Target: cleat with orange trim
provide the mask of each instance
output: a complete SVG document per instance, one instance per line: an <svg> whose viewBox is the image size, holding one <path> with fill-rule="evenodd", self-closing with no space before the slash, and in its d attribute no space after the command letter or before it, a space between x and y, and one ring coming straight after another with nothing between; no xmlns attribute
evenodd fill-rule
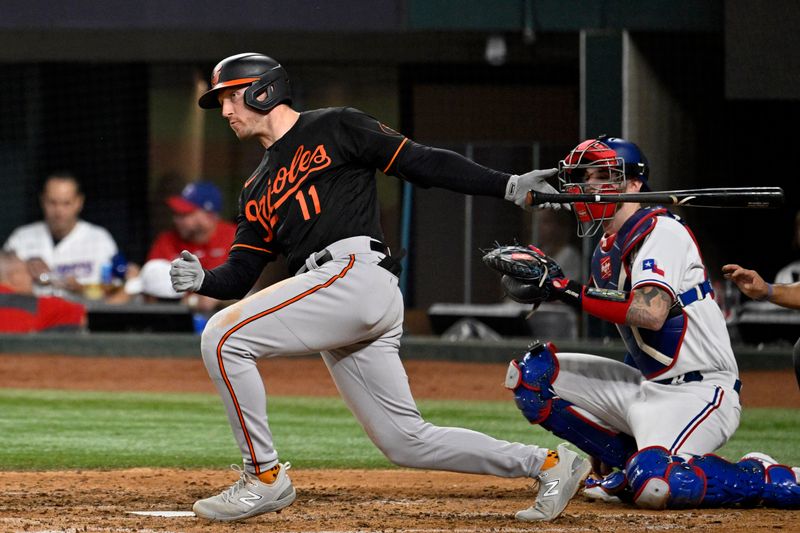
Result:
<svg viewBox="0 0 800 533"><path fill-rule="evenodd" d="M549 521L558 517L581 486L584 480L589 474L591 470L590 462L575 452L567 448L565 444L560 444L557 448L559 462L551 468L541 471L539 475L539 493L534 506L516 513L515 518L522 521Z"/></svg>
<svg viewBox="0 0 800 533"><path fill-rule="evenodd" d="M262 482L257 476L246 471L237 465L231 465L232 469L240 474L239 480L232 486L218 495L195 502L192 509L198 517L218 521L234 521L241 520L269 512L279 512L284 508L292 504L296 497L296 492L287 473L291 466L288 462L280 465L280 469L273 483L269 484Z"/></svg>

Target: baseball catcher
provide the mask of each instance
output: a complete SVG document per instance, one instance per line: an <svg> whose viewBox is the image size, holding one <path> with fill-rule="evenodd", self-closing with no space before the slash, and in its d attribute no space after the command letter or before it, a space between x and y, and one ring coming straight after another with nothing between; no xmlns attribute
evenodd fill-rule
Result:
<svg viewBox="0 0 800 533"><path fill-rule="evenodd" d="M712 289L696 241L685 222L662 207L644 208L636 203L575 203L574 210L580 224L579 235L592 235L602 228L603 234L591 258L591 281L585 285L565 277L558 264L535 246L500 246L483 255L484 263L502 275L501 283L511 299L537 306L543 302L560 301L582 312L616 324L627 349L623 362L581 353L559 353L552 344L535 343L522 359L510 362L506 383L526 419L575 444L594 458L593 469L604 478L587 481L586 496L602 499L630 499L641 507L657 509L742 504L800 508L800 488L793 470L762 454L750 454L734 464L712 454L727 442L738 426L740 414L738 370L721 310L711 297ZM623 139L602 137L582 142L559 163L559 177L563 193L608 194L649 190L649 166L638 146Z"/></svg>

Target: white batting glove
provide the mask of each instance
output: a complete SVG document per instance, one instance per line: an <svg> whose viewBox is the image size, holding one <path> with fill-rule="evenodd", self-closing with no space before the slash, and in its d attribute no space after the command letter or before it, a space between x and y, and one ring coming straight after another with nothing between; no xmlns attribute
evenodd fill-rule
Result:
<svg viewBox="0 0 800 533"><path fill-rule="evenodd" d="M189 291L195 292L201 288L205 273L197 257L193 254L183 249L179 258L172 261L170 269L170 276L173 289L177 292Z"/></svg>
<svg viewBox="0 0 800 533"><path fill-rule="evenodd" d="M557 193L559 192L546 181L558 173L558 168L542 170L534 170L522 175L512 175L507 184L506 188L505 199L510 201L526 210L532 210L532 206L528 205L526 201L527 193L531 190L543 193ZM546 203L539 206L543 208L560 209L562 204Z"/></svg>

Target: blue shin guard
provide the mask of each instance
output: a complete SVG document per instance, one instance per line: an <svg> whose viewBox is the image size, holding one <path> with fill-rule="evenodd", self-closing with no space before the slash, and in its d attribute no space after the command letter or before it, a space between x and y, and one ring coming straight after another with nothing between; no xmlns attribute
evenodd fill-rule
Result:
<svg viewBox="0 0 800 533"><path fill-rule="evenodd" d="M626 470L629 483L634 494L633 499L638 506L651 509L671 508L675 509L697 507L703 499L706 489L705 473L696 466L686 463L682 458L670 455L666 448L658 447L650 447L639 451L629 460Z"/></svg>
<svg viewBox="0 0 800 533"><path fill-rule="evenodd" d="M531 424L538 424L559 437L568 441L586 453L601 460L608 465L622 468L629 457L635 453L637 448L633 437L599 426L581 415L572 404L556 396L551 386L558 373L558 361L551 345L534 344L522 360L510 362L506 380L506 387L513 391L517 407Z"/></svg>
<svg viewBox="0 0 800 533"><path fill-rule="evenodd" d="M705 474L706 482L706 491L702 502L702 506L715 507L734 505L755 505L759 502L764 486L764 467L758 461L750 460L732 463L711 453L703 456L692 458L689 463L699 468Z"/></svg>
<svg viewBox="0 0 800 533"><path fill-rule="evenodd" d="M783 509L800 509L800 487L792 469L784 465L777 464L766 467L765 484L762 496L762 501L765 506L773 507Z"/></svg>

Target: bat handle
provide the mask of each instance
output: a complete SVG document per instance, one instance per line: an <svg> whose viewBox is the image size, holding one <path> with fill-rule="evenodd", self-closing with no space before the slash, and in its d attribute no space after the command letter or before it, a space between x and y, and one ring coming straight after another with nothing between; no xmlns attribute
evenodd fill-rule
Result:
<svg viewBox="0 0 800 533"><path fill-rule="evenodd" d="M563 203L563 195L555 193L543 193L530 189L526 196L526 204L533 206L540 205L546 203Z"/></svg>

